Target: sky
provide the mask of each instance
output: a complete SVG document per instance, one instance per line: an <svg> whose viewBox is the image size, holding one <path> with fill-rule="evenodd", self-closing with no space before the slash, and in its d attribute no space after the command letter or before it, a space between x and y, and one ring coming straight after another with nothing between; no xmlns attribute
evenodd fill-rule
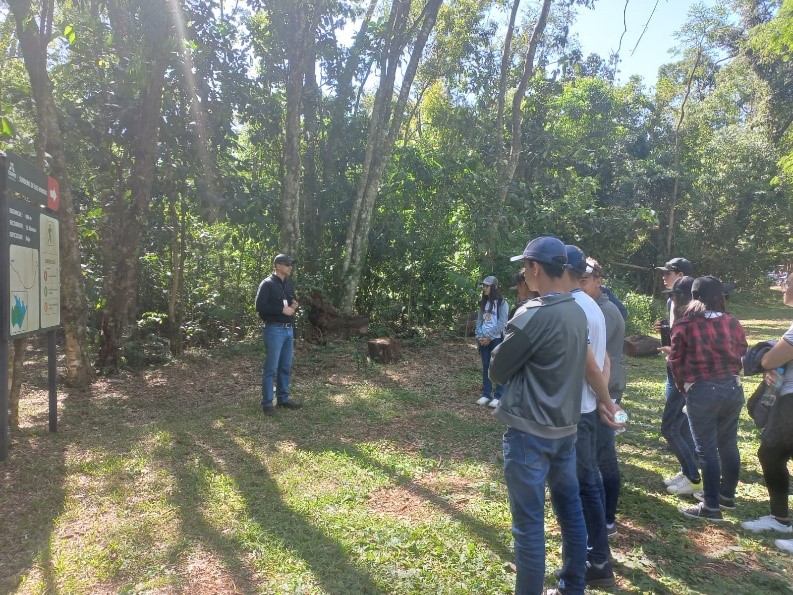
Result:
<svg viewBox="0 0 793 595"><path fill-rule="evenodd" d="M656 85L658 67L676 59L667 51L678 45L674 35L686 21L689 8L695 4L696 0L659 0L654 13L655 0L628 0L627 11L625 11L626 0L596 0L594 9L581 8L572 30L579 38L584 56L594 52L607 59L610 53L617 50L625 26L623 22L623 11L627 30L622 41L617 82L625 82L634 74L639 74L647 85ZM704 5L712 6L717 4L717 0L703 0ZM642 32L649 18L650 23L642 37ZM638 41L638 47L632 52Z"/></svg>

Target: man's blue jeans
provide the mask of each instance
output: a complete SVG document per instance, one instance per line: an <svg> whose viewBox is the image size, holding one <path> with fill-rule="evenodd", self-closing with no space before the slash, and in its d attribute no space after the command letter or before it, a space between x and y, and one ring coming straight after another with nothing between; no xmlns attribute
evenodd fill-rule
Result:
<svg viewBox="0 0 793 595"><path fill-rule="evenodd" d="M689 423L697 454L701 464L705 505L712 509L719 509L719 495L730 499L734 498L739 477L740 463L740 456L737 444L737 431L739 418L744 402L743 388L733 376L727 379L695 382L686 393L686 400Z"/></svg>
<svg viewBox="0 0 793 595"><path fill-rule="evenodd" d="M289 401L289 387L294 345L294 327L269 324L265 324L263 331L263 340L266 351L266 356L263 369L262 386L262 407L273 407L273 400L274 386L277 373L277 403L283 403Z"/></svg>
<svg viewBox="0 0 793 595"><path fill-rule="evenodd" d="M491 398L492 388L492 384L488 375L491 355L493 351L502 341L501 337L493 340L486 346L478 345L478 349L482 362L482 396ZM497 385L492 398L496 399L500 399L505 389L506 385Z"/></svg>
<svg viewBox="0 0 793 595"><path fill-rule="evenodd" d="M541 438L509 427L503 436L504 469L512 516L512 527L517 571L515 593L519 595L535 595L543 592L545 572L545 528L544 523L545 481L549 485L551 501L561 529L563 563L559 578L559 590L566 594L580 595L584 593L584 576L586 561L586 529L583 516L576 473L575 435L557 439Z"/></svg>
<svg viewBox="0 0 793 595"><path fill-rule="evenodd" d="M700 475L695 456L695 449L687 415L683 412L683 408L686 404L685 397L676 387L670 371L667 367L667 379L665 391L666 399L661 422L661 433L667 441L680 464L682 473L690 480L698 480Z"/></svg>
<svg viewBox="0 0 793 595"><path fill-rule="evenodd" d="M591 549L589 556L591 562L595 564L601 564L610 560L610 553L606 524L604 502L602 496L603 488L597 461L597 435L598 415L597 411L582 414L578 425L576 446L577 474L580 491L580 496L588 538L588 543Z"/></svg>

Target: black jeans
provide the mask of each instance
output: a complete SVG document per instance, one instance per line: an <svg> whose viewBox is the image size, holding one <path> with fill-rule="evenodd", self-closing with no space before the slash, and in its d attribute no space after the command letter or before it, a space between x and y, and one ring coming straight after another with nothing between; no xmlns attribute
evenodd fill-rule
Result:
<svg viewBox="0 0 793 595"><path fill-rule="evenodd" d="M789 461L793 458L793 447L775 447L762 442L757 454L761 465L769 496L771 514L778 518L789 518L789 505L788 501L790 476L787 466Z"/></svg>

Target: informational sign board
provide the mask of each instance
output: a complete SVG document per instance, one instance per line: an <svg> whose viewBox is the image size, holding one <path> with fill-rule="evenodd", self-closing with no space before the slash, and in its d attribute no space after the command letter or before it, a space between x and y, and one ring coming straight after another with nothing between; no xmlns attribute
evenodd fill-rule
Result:
<svg viewBox="0 0 793 595"><path fill-rule="evenodd" d="M6 176L9 260L8 292L9 298L9 317L6 328L8 337L17 337L48 330L60 325L60 272L59 249L59 223L57 218L42 211L43 205L51 210L59 207L59 188L56 181L9 151L6 157Z"/></svg>
<svg viewBox="0 0 793 595"><path fill-rule="evenodd" d="M57 385L56 330L60 323L60 295L59 222L56 215L60 205L60 192L58 182L11 152L0 153L0 461L4 461L8 456L10 442L8 428L8 350L9 341L16 338L47 331L49 402L49 430L54 433L57 428Z"/></svg>

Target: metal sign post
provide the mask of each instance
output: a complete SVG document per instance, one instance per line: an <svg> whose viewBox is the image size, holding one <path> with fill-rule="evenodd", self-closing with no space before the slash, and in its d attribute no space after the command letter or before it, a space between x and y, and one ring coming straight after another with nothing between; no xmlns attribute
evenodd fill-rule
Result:
<svg viewBox="0 0 793 595"><path fill-rule="evenodd" d="M13 153L9 152L5 155L0 154L0 461L7 459L9 445L8 424L8 344L10 340L44 332L48 334L49 428L53 433L57 428L57 390L56 335L60 322L60 284L59 223L57 216L60 194L57 182Z"/></svg>

